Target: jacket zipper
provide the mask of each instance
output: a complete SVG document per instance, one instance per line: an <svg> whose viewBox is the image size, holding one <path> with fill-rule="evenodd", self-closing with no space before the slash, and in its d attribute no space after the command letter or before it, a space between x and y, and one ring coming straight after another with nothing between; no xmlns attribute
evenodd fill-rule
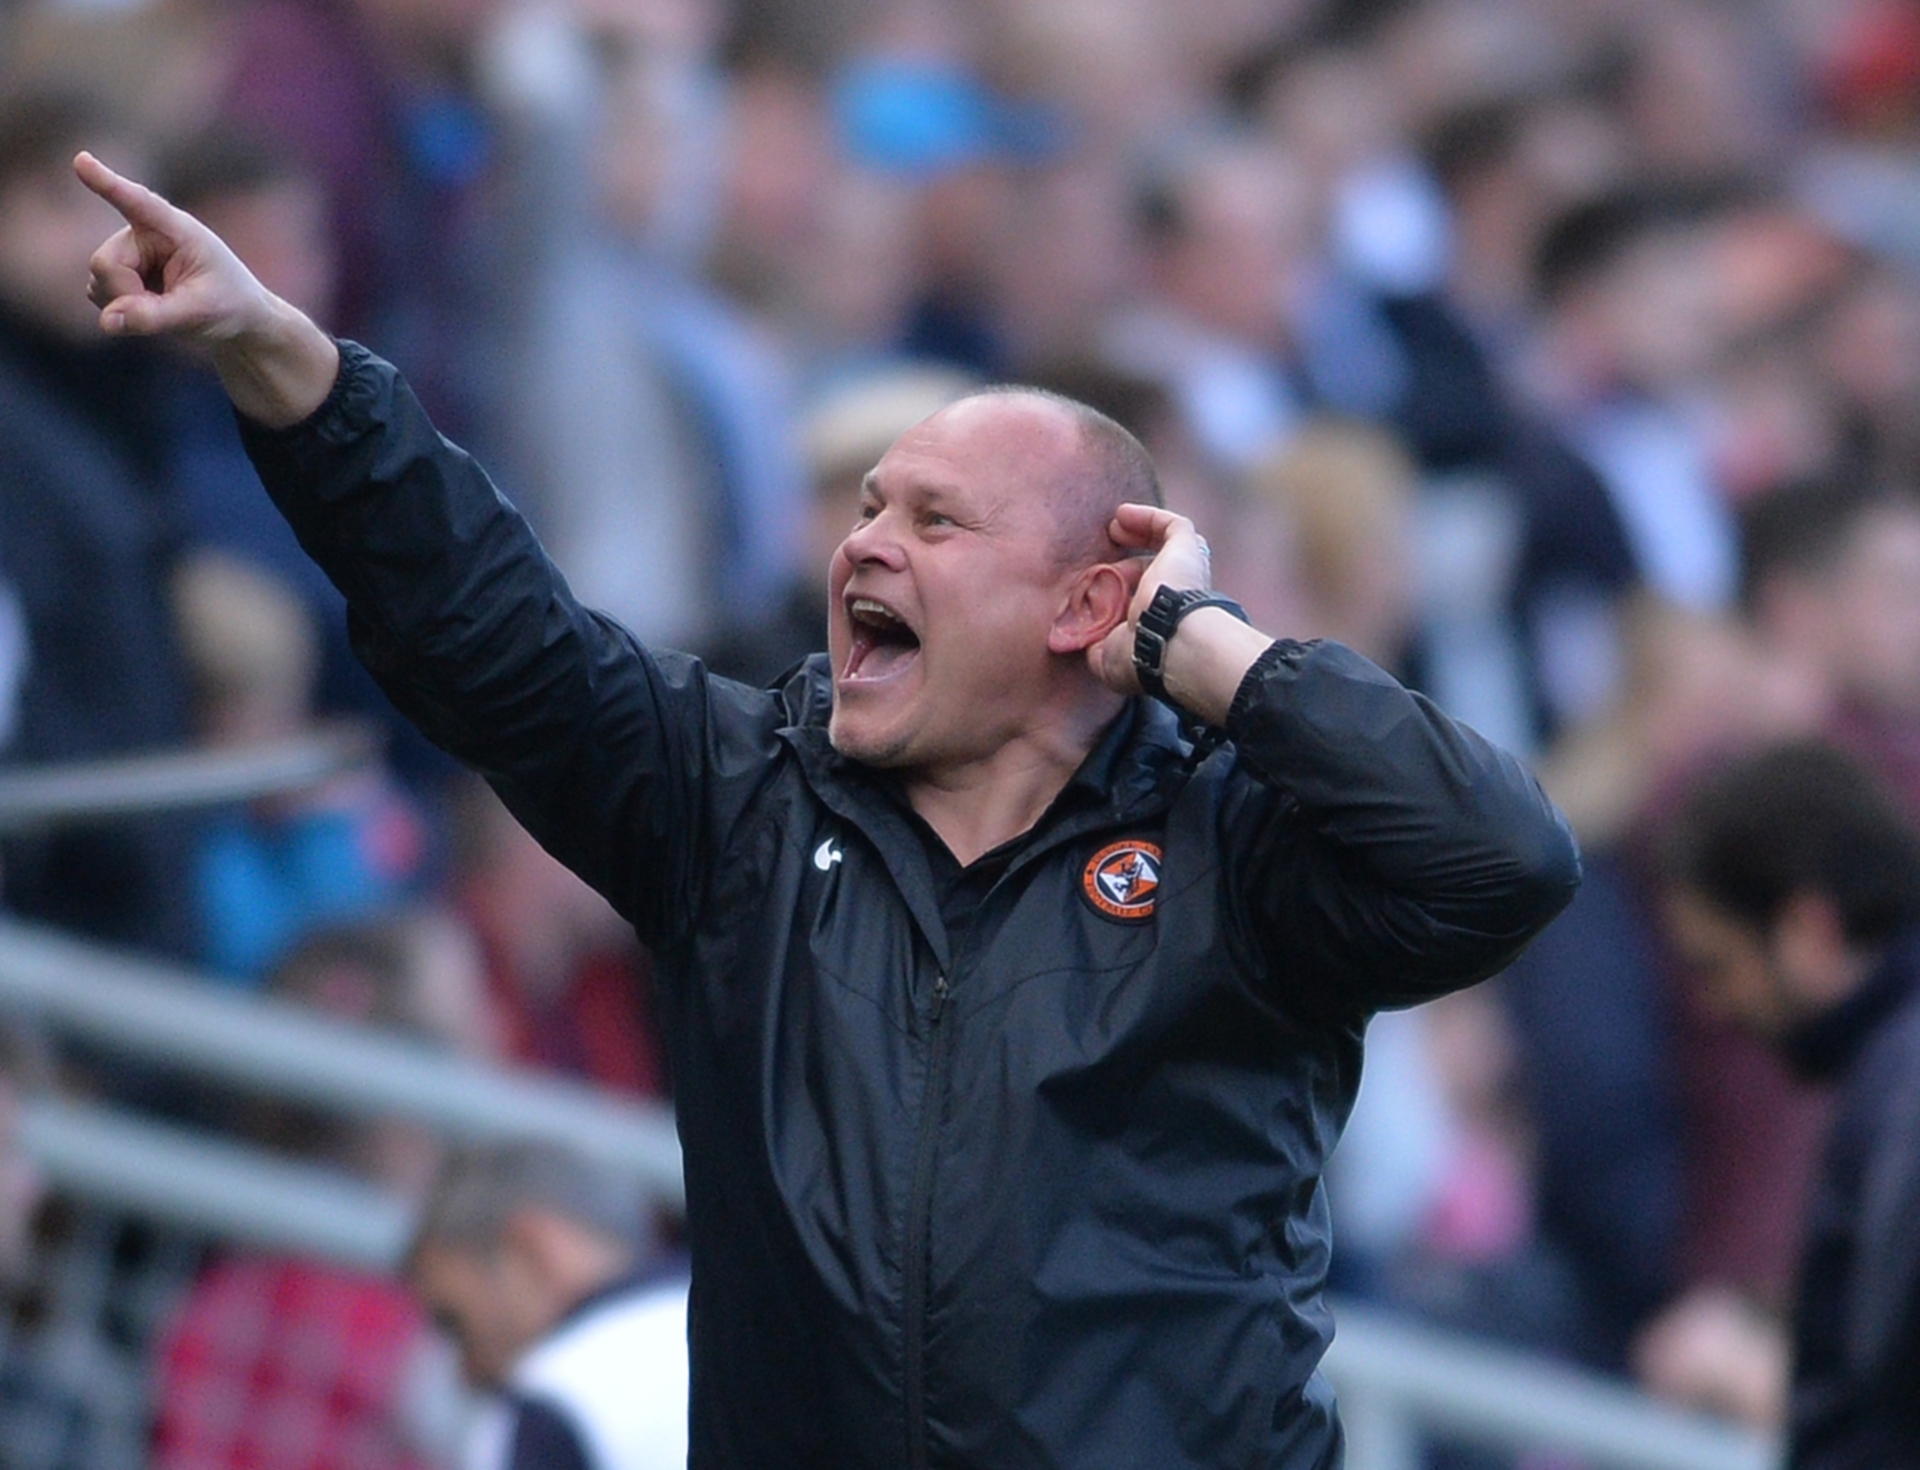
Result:
<svg viewBox="0 0 1920 1470"><path fill-rule="evenodd" d="M908 1470L922 1470L930 1463L925 1415L925 1323L930 1262L931 1202L939 1109L943 1093L951 1027L942 1024L950 987L945 973L935 979L928 1016L930 1042L909 1207L903 1285L903 1382Z"/></svg>

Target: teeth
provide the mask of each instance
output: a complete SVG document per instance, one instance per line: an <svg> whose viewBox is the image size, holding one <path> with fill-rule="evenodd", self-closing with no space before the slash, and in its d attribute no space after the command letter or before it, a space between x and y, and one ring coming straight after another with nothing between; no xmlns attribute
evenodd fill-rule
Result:
<svg viewBox="0 0 1920 1470"><path fill-rule="evenodd" d="M856 598L849 605L850 615L861 620L883 622L889 624L898 624L902 621L889 609L880 603L864 598Z"/></svg>

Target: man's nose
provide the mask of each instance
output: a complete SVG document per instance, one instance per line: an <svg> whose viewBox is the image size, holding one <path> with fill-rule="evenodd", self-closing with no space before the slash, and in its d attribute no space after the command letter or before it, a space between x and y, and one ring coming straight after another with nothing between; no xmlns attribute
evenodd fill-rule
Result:
<svg viewBox="0 0 1920 1470"><path fill-rule="evenodd" d="M848 559L856 564L877 562L891 567L899 565L900 541L894 520L888 511L883 510L858 521L843 543Z"/></svg>

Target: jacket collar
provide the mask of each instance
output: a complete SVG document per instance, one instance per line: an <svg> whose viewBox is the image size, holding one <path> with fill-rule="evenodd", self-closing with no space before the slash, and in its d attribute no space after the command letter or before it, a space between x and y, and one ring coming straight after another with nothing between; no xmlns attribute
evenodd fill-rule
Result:
<svg viewBox="0 0 1920 1470"><path fill-rule="evenodd" d="M830 668L824 655L813 655L782 686L790 722L779 732L793 749L806 780L826 807L865 835L883 855L910 910L943 966L951 961L924 842L914 828L896 775L850 760L833 749L826 730L831 708ZM1008 872L1023 868L1050 850L1094 830L1152 820L1165 811L1191 767L1195 752L1172 712L1154 700L1134 699L1127 703L1032 830Z"/></svg>
<svg viewBox="0 0 1920 1470"><path fill-rule="evenodd" d="M1101 820L1122 822L1154 816L1167 805L1169 777L1190 767L1197 753L1173 712L1155 700L1132 699L1101 735L1035 830L1051 825L1055 814L1070 805L1097 807ZM893 776L842 756L833 749L827 735L832 700L830 669L825 655L814 654L797 667L781 689L789 720L779 733L794 748L811 783L831 806L831 788L857 788L863 801L873 792L885 792L895 782Z"/></svg>
<svg viewBox="0 0 1920 1470"><path fill-rule="evenodd" d="M1830 1081L1846 1072L1881 1025L1920 991L1920 927L1899 935L1869 977L1846 999L1793 1027L1781 1038L1780 1051L1792 1071L1805 1081Z"/></svg>

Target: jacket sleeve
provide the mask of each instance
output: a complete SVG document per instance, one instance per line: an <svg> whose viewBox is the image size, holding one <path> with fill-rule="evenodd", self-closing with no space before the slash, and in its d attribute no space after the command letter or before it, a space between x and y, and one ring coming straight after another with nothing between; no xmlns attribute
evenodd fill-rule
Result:
<svg viewBox="0 0 1920 1470"><path fill-rule="evenodd" d="M346 596L354 647L398 708L437 744L484 775L538 840L609 899L651 944L669 943L697 908L700 881L726 802L767 765L779 719L774 696L713 679L690 657L644 651L623 628L579 605L525 523L471 458L439 435L399 373L359 345L342 341L342 369L330 397L306 422L279 432L242 422L243 440L270 494L307 550Z"/></svg>
<svg viewBox="0 0 1920 1470"><path fill-rule="evenodd" d="M1227 718L1227 735L1254 780L1241 784L1246 799L1228 815L1228 851L1240 933L1277 984L1306 988L1302 999L1349 1013L1414 1003L1481 980L1503 968L1570 900L1580 880L1580 858L1569 827L1520 763L1357 654L1335 643L1281 640L1244 677Z"/></svg>

